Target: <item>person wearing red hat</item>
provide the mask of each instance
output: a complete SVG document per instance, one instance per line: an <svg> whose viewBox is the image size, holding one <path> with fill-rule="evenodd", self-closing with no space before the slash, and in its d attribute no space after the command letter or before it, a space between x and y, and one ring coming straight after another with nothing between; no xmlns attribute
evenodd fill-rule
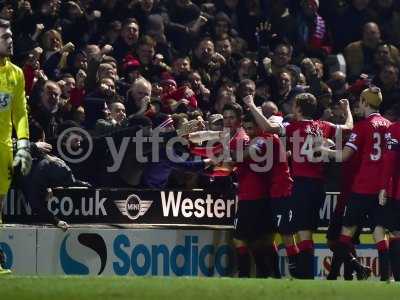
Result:
<svg viewBox="0 0 400 300"><path fill-rule="evenodd" d="M131 55L127 55L124 59L123 62L122 69L126 83L132 83L141 76L140 71L141 64L140 64L139 60L135 58Z"/></svg>

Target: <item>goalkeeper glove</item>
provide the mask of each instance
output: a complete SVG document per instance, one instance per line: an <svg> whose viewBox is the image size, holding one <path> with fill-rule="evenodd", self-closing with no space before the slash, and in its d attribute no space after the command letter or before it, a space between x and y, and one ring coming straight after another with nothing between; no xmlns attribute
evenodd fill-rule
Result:
<svg viewBox="0 0 400 300"><path fill-rule="evenodd" d="M26 176L30 171L32 163L32 158L30 152L29 144L29 140L25 139L22 139L17 141L17 151L15 157L14 156L13 167L14 169L18 167L20 167L21 175Z"/></svg>

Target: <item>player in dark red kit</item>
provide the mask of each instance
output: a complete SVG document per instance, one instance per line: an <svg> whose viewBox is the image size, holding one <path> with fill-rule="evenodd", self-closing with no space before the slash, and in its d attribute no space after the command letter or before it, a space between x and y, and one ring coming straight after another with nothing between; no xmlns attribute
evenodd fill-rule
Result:
<svg viewBox="0 0 400 300"><path fill-rule="evenodd" d="M350 198L346 206L343 220L343 224L340 238L336 245L334 253L338 261L337 268L348 258L353 247L352 242L352 238L358 226L362 226L366 215L374 229L373 235L379 254L379 269L381 276L381 280L389 280L389 255L388 242L386 238L384 230L386 214L384 206L379 205L378 194L381 186L380 179L383 174L383 155L385 148L385 136L391 123L378 113L380 104L382 103L382 95L380 89L376 87L370 87L361 93L359 106L365 117L365 119L357 123L350 137L343 150L332 150L324 147L320 147L322 152L332 158L334 158L338 161L348 161L356 152L359 156L360 164L353 181ZM355 269L362 273L358 265L354 264ZM339 270L334 270L337 274ZM366 274L366 278L370 274Z"/></svg>
<svg viewBox="0 0 400 300"><path fill-rule="evenodd" d="M358 158L355 154L350 161L343 163L341 174L341 186L340 193L338 196L334 212L331 216L327 233L327 240L328 246L333 252L337 243L336 242L340 239L343 222L343 217L347 203L351 195L352 184L355 177L355 173L358 169L360 160ZM353 247L351 252L351 256L349 256L348 260L344 261L344 280L353 280L353 274L355 270L352 261L357 261L357 254L354 245L359 244L360 243L359 238L362 228L359 226L353 238ZM337 257L333 254L331 265L331 270L327 277L328 280L336 280L339 275L338 270L339 272ZM365 273L365 272L361 274L357 273L357 277L361 280Z"/></svg>
<svg viewBox="0 0 400 300"><path fill-rule="evenodd" d="M274 231L280 234L285 245L289 263L289 270L291 275L295 278L296 258L299 252L293 235L296 231L294 225L294 218L293 205L291 198L293 184L293 180L290 175L286 152L282 143L277 135L262 132L257 125L253 115L248 115L244 117L243 126L251 139L253 148L256 146L258 157L262 158L265 157L265 165L256 170L266 175L263 184L268 190L269 204L271 211Z"/></svg>
<svg viewBox="0 0 400 300"><path fill-rule="evenodd" d="M384 154L384 169L381 184L381 190L379 194L379 201L381 205L386 205L388 208L388 218L387 227L390 232L389 249L390 263L394 278L396 281L400 281L400 174L399 170L400 162L400 104L397 104L394 109L397 121L390 126L386 135L387 149Z"/></svg>
<svg viewBox="0 0 400 300"><path fill-rule="evenodd" d="M350 109L349 104L347 100L341 100L341 106L346 115L346 121L344 125L337 125L327 122L313 120L317 110L317 100L311 93L302 93L296 97L293 106L294 121L290 125L284 126L270 122L259 111L255 105L251 96L245 97L244 101L255 117L257 122L262 129L271 133L276 133L285 136L292 154L291 158L292 174L294 178L293 194L295 226L300 240L298 247L300 252L298 256L296 269L297 277L304 279L314 279L314 245L312 237L313 231L317 228L319 217L319 210L325 198L324 184L323 161L324 157L314 151L318 146L323 143L324 139L331 139L340 134L341 130L351 130L353 127L353 120Z"/></svg>
<svg viewBox="0 0 400 300"><path fill-rule="evenodd" d="M257 277L267 277L271 275L275 277L280 277L280 273L276 271L278 259L277 252L272 250L270 234L272 226L269 224L271 219L267 198L267 187L265 183L265 172L256 172L251 169L251 165L255 163L249 156L244 153L249 145L249 138L242 127L242 107L238 104L224 105L223 112L224 129L229 131L230 141L228 146L231 154L235 161L236 168L236 172L238 179L238 207L235 219L234 244L236 249L238 262L238 277L250 277L250 254L253 255L256 266L256 273ZM274 253L276 263L272 264L269 258Z"/></svg>
<svg viewBox="0 0 400 300"><path fill-rule="evenodd" d="M343 223L343 217L347 203L351 195L351 190L356 171L358 170L360 163L359 156L357 152L350 160L343 163L341 170L341 186L334 212L331 216L327 233L326 235L327 239L328 247L333 251L337 241L339 240ZM357 261L357 256L355 248L354 246L351 255L344 263L344 280L353 280L353 276L354 270L352 261ZM338 264L337 258L333 254L330 272L327 277L328 280L336 280L339 275L339 269L336 265ZM353 245L358 245L360 242L359 238L361 233L362 228L359 226L353 238ZM348 139L351 132L344 132L342 139L342 143L345 143ZM361 280L365 273L361 274L357 273L357 277Z"/></svg>
<svg viewBox="0 0 400 300"><path fill-rule="evenodd" d="M277 249L273 241L271 212L268 199L268 186L266 181L266 177L270 169L266 155L268 150L266 142L260 133L250 115L246 115L243 119L243 127L250 139L250 143L243 148L232 151L232 156L237 163L237 168L236 172L238 180L238 208L235 225L234 241L238 251L243 244L249 247L254 258L256 266L256 275L261 278L272 276L276 278L280 278L279 263ZM239 150L243 150L242 154Z"/></svg>

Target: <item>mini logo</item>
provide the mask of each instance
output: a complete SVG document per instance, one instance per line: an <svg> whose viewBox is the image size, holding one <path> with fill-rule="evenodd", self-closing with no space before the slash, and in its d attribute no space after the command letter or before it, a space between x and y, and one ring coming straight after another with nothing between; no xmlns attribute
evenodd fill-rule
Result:
<svg viewBox="0 0 400 300"><path fill-rule="evenodd" d="M117 207L123 215L127 216L130 220L135 220L144 215L149 209L153 202L154 201L148 200L141 200L137 195L133 194L132 194L125 200L119 200L115 201Z"/></svg>

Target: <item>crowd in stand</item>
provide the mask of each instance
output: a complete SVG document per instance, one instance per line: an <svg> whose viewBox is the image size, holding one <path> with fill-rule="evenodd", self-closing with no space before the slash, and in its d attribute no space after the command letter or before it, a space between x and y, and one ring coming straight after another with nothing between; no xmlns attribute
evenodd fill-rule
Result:
<svg viewBox="0 0 400 300"><path fill-rule="evenodd" d="M400 94L399 76L400 16L400 1L392 0L320 0L220 0L216 1L186 0L100 0L63 1L59 0L32 1L2 0L0 4L0 18L11 20L15 50L13 61L23 69L30 121L32 152L36 162L27 182L38 181L35 186L82 185L149 188L201 187L209 183L202 175L189 172L201 167L194 163L173 165L165 161L143 164L137 160L134 144L129 144L127 154L117 171L108 172L106 168L112 165L110 151L104 137L112 137L119 148L124 137L133 136L141 129L162 128L168 138L168 131L178 130L192 120L197 120L208 129L221 130L223 126L222 113L224 105L235 102L243 106L243 98L251 94L266 117L281 116L285 122L292 118L292 104L296 95L307 91L315 95L318 101L318 111L315 118L339 124L344 123L345 118L339 104L340 99L347 98L352 106L363 89L372 84L380 87L384 100L380 110L389 120L394 118L392 110ZM63 161L59 152L65 145L65 137L57 148L60 134L71 128L81 128L90 133L91 138L68 136L75 153L92 145L94 149L86 160ZM60 175L47 177L50 166L54 164ZM357 107L352 108L357 119Z"/></svg>
<svg viewBox="0 0 400 300"><path fill-rule="evenodd" d="M366 214L370 218L379 255L380 280L390 280L389 261L396 280L400 280L399 195L390 193L398 177L394 166L398 157L397 123L390 127L390 121L399 121L400 7L400 0L219 0L215 1L189 0L43 0L0 0L0 19L8 20L2 28L12 27L14 46L13 62L23 69L29 118L30 148L34 165L27 176L15 176L14 184L24 192L35 214L43 213L57 226L66 230L69 224L52 216L42 201L52 195L52 188L60 186L162 188L206 188L233 198L237 193L239 202L235 223L234 243L237 251L239 276L247 277L250 273L250 249L255 259L258 277L280 276L276 250L272 238L267 246L255 244L262 235L270 208L274 226L284 239L292 277L314 279L314 248L312 233L318 226L320 203L324 198L324 171L342 159L361 163L356 172L346 174L349 163L341 169L344 175L331 182L352 184L352 195L346 199L346 184L342 185L341 201L331 221L328 239L334 255L329 279L336 279L344 262L350 280L355 270L359 279L367 279L372 271L357 261L354 246L356 229L365 225L361 220ZM236 174L232 177L232 164L216 163L209 154L220 154L226 145L236 163L239 148L235 141L247 141L253 136L256 152L273 153L273 166L267 176L256 174L246 163L236 165ZM353 119L357 122L344 148L331 149L339 131L346 134L353 129ZM296 151L292 139L299 130L306 136ZM316 153L331 160L333 164L312 161ZM286 149L276 135L286 136L291 146ZM216 140L214 147L204 147L203 141ZM19 149L18 162L24 150L24 162L30 154L24 149ZM9 80L5 71L0 82L4 87ZM271 151L265 143L269 140L278 148ZM382 183L370 177L382 172ZM306 157L306 161L296 161L297 152ZM168 144L176 138L187 143ZM253 149L251 145L243 150L246 156ZM10 104L2 98L0 109ZM387 240L386 229L390 231L390 247ZM379 220L373 220L374 214L384 216ZM228 135L228 144L220 143ZM272 259L267 267L266 256ZM387 155L383 140L387 140ZM258 140L265 135L266 141Z"/></svg>

